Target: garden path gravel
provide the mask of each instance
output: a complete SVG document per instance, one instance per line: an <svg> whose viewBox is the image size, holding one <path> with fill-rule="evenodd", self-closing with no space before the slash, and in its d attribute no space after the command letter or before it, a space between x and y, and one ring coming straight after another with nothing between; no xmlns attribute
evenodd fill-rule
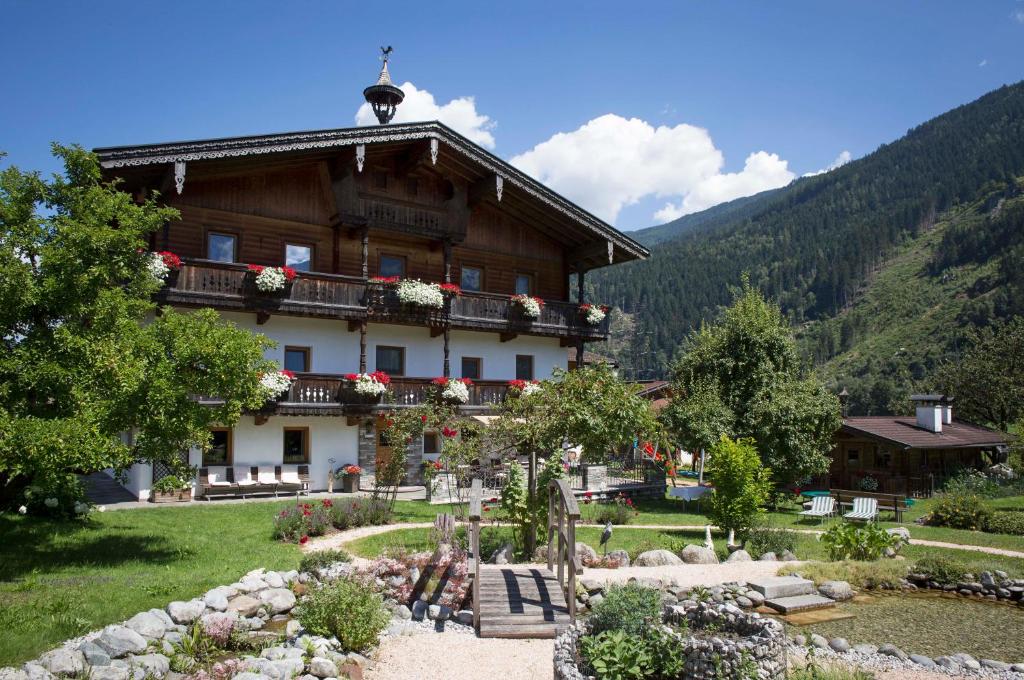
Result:
<svg viewBox="0 0 1024 680"><path fill-rule="evenodd" d="M554 641L483 638L452 632L402 636L385 639L379 649L373 665L364 676L365 680L448 680L461 677L497 678L501 680L550 680L553 676Z"/></svg>

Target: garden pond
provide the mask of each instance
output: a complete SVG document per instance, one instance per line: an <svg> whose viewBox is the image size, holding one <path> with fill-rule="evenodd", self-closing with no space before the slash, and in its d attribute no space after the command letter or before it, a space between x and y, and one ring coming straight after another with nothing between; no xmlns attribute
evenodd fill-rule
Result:
<svg viewBox="0 0 1024 680"><path fill-rule="evenodd" d="M935 657L964 651L978 658L986 658L1013 663L1024 659L1024 607L1014 604L999 603L940 593L924 592L895 594L877 593L862 595L829 611L853 616L797 626L787 621L789 635L817 633L829 639L843 637L852 645L863 643L877 645L892 643L907 652Z"/></svg>

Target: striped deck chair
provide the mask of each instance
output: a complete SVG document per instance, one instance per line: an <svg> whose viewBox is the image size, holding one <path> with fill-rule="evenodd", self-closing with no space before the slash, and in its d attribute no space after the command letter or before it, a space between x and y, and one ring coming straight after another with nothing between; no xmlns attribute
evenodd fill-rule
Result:
<svg viewBox="0 0 1024 680"><path fill-rule="evenodd" d="M829 517L833 515L835 510L835 499L831 496L817 496L812 498L810 510L804 510L798 514L810 517L818 517L823 521L825 517Z"/></svg>
<svg viewBox="0 0 1024 680"><path fill-rule="evenodd" d="M857 497L853 499L853 506L852 510L844 515L844 519L853 520L874 521L878 515L878 504L877 499Z"/></svg>

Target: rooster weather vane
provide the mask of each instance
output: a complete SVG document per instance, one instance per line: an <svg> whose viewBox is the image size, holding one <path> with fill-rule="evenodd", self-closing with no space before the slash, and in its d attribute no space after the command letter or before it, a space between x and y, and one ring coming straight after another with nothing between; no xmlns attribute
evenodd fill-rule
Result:
<svg viewBox="0 0 1024 680"><path fill-rule="evenodd" d="M381 56L379 57L383 64L377 83L364 89L364 98L370 105L378 121L382 125L389 123L392 119L398 106L404 100L404 92L392 83L388 69L388 63L393 49L390 45L386 47L381 46Z"/></svg>

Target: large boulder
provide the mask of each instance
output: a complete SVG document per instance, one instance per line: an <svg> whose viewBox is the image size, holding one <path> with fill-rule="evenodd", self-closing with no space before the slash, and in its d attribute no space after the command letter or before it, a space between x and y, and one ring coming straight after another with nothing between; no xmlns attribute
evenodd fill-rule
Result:
<svg viewBox="0 0 1024 680"><path fill-rule="evenodd" d="M0 680L28 680L28 674L23 670L12 667L2 667L0 670Z"/></svg>
<svg viewBox="0 0 1024 680"><path fill-rule="evenodd" d="M78 648L84 655L86 662L91 666L102 666L109 665L111 659L105 650L89 640L81 644Z"/></svg>
<svg viewBox="0 0 1024 680"><path fill-rule="evenodd" d="M256 613L261 607L261 601L249 595L240 595L228 602L226 612L234 612L243 617L250 617Z"/></svg>
<svg viewBox="0 0 1024 680"><path fill-rule="evenodd" d="M634 566L648 567L678 565L684 563L680 558L669 550L661 549L657 550L652 550L641 553L634 562Z"/></svg>
<svg viewBox="0 0 1024 680"><path fill-rule="evenodd" d="M172 602L167 605L167 611L171 619L177 624L190 624L202 615L206 608L206 604L203 600L195 599L187 602L179 601Z"/></svg>
<svg viewBox="0 0 1024 680"><path fill-rule="evenodd" d="M121 666L105 665L91 667L89 673L89 680L128 680L129 676L129 669Z"/></svg>
<svg viewBox="0 0 1024 680"><path fill-rule="evenodd" d="M309 668L310 674L319 678L323 678L338 677L339 672L335 663L329 659L321 657L315 657L310 661Z"/></svg>
<svg viewBox="0 0 1024 680"><path fill-rule="evenodd" d="M276 614L285 613L294 608L296 601L295 595L289 590L284 588L272 588L259 592L260 600L270 608L271 614Z"/></svg>
<svg viewBox="0 0 1024 680"><path fill-rule="evenodd" d="M103 629L100 635L96 638L95 643L105 651L111 658L116 659L132 654L144 652L147 647L148 642L143 636L131 629L121 625L112 625Z"/></svg>
<svg viewBox="0 0 1024 680"><path fill-rule="evenodd" d="M129 660L133 667L143 669L147 677L151 677L161 679L166 676L170 669L170 663L168 658L161 654L153 654L132 656Z"/></svg>
<svg viewBox="0 0 1024 680"><path fill-rule="evenodd" d="M853 589L847 581L834 580L832 581L826 581L821 584L818 589L820 594L833 600L840 601L845 601L853 598L854 594Z"/></svg>
<svg viewBox="0 0 1024 680"><path fill-rule="evenodd" d="M50 651L42 655L38 662L54 675L75 675L84 671L86 667L86 662L84 654L77 649L59 648Z"/></svg>
<svg viewBox="0 0 1024 680"><path fill-rule="evenodd" d="M125 622L126 626L143 636L149 638L154 639L162 637L166 631L166 627L164 623L160 618L149 612L140 612Z"/></svg>
<svg viewBox="0 0 1024 680"><path fill-rule="evenodd" d="M748 562L752 561L752 557L745 550L741 549L730 554L726 560L727 563L744 562Z"/></svg>
<svg viewBox="0 0 1024 680"><path fill-rule="evenodd" d="M628 552L622 549L610 551L607 555L608 558L617 562L620 567L630 567L630 558Z"/></svg>
<svg viewBox="0 0 1024 680"><path fill-rule="evenodd" d="M691 544L684 547L680 555L683 562L690 564L717 564L719 561L715 552L708 548Z"/></svg>
<svg viewBox="0 0 1024 680"><path fill-rule="evenodd" d="M584 543L578 541L575 545L575 551L577 556L584 565L591 564L598 561L599 557L595 549Z"/></svg>

